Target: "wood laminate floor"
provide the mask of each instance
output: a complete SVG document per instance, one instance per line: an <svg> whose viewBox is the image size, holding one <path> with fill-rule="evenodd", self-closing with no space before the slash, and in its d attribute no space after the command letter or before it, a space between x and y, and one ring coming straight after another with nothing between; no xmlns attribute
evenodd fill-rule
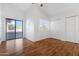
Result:
<svg viewBox="0 0 79 59"><path fill-rule="evenodd" d="M36 42L32 42L28 40L25 40L24 38L23 43L22 43L23 45L22 45L23 46L23 49L19 50L20 51L14 52L15 53L7 54L12 56L79 56L79 44L73 43L72 42L62 41L61 40L58 40L53 38L47 38L47 39L44 39ZM0 50L0 51L2 51ZM1 48L0 48L1 49Z"/></svg>

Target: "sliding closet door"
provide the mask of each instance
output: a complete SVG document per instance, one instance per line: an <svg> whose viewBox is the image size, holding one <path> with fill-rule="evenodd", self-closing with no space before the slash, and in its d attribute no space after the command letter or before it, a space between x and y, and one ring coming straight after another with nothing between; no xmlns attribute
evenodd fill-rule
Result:
<svg viewBox="0 0 79 59"><path fill-rule="evenodd" d="M7 26L6 31L6 39L8 40L15 39L15 21L11 19L6 19L6 28Z"/></svg>
<svg viewBox="0 0 79 59"><path fill-rule="evenodd" d="M66 18L66 35L67 41L69 41L74 42L76 38L76 17L70 17Z"/></svg>

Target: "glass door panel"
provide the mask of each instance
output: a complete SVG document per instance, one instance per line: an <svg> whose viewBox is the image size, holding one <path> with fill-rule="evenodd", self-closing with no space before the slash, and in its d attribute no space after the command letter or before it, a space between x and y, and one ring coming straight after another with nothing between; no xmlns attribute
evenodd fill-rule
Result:
<svg viewBox="0 0 79 59"><path fill-rule="evenodd" d="M16 38L22 38L23 31L22 30L22 21L18 20L16 20Z"/></svg>
<svg viewBox="0 0 79 59"><path fill-rule="evenodd" d="M13 20L8 19L6 20L7 22L7 31L6 36L7 40L15 39L15 21Z"/></svg>

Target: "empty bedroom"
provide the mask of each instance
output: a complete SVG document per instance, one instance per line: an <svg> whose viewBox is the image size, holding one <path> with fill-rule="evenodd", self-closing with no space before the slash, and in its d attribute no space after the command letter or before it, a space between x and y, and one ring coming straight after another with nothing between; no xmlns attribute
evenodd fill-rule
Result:
<svg viewBox="0 0 79 59"><path fill-rule="evenodd" d="M0 3L0 56L79 56L79 3Z"/></svg>

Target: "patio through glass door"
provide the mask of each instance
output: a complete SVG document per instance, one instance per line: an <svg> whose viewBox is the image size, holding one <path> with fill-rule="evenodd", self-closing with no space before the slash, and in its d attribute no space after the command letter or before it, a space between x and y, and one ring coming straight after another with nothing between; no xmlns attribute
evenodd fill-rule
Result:
<svg viewBox="0 0 79 59"><path fill-rule="evenodd" d="M23 21L22 20L18 20L6 18L6 38L7 40L18 39L23 38Z"/></svg>

